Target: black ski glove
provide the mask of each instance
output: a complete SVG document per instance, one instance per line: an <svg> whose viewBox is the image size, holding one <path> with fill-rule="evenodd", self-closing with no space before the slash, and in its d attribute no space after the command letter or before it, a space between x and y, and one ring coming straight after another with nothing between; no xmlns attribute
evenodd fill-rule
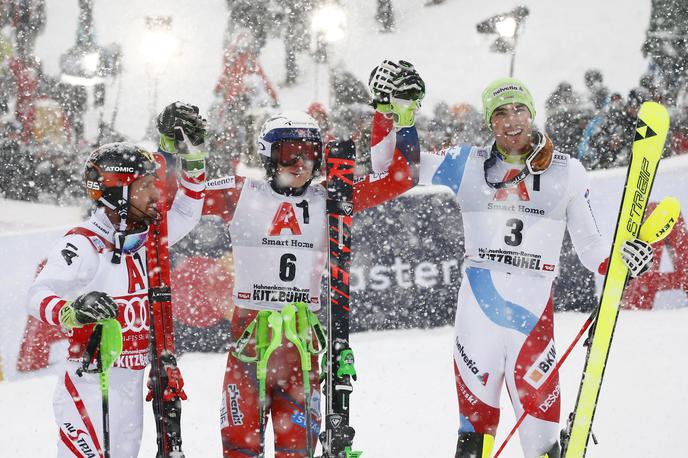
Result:
<svg viewBox="0 0 688 458"><path fill-rule="evenodd" d="M89 324L95 323L102 320L116 318L118 311L118 306L114 300L104 292L93 291L80 296L72 303L64 306L60 312L60 321L63 326L69 329Z"/></svg>
<svg viewBox="0 0 688 458"><path fill-rule="evenodd" d="M417 101L418 109L425 94L425 83L417 71L411 63L400 60L398 64L399 71L396 77L393 81L393 89L391 97L406 100L412 100Z"/></svg>
<svg viewBox="0 0 688 458"><path fill-rule="evenodd" d="M174 153L178 151L181 153L187 152L189 146L197 147L203 144L207 135L206 126L206 120L200 116L198 107L180 102L177 102L167 105L164 110L158 115L156 124L158 130L161 135L160 146L163 151L170 153ZM186 145L187 141L190 145Z"/></svg>

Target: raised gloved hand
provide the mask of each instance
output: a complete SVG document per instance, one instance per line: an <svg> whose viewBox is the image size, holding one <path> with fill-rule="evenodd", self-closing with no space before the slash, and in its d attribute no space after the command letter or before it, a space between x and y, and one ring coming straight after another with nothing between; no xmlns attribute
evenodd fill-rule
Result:
<svg viewBox="0 0 688 458"><path fill-rule="evenodd" d="M107 319L117 318L118 310L118 306L114 300L104 292L93 291L80 296L73 302L64 306L60 311L59 318L60 323L66 328L69 329L95 323Z"/></svg>
<svg viewBox="0 0 688 458"><path fill-rule="evenodd" d="M624 242L621 248L621 255L622 259L628 268L632 278L635 278L649 270L653 261L654 253L650 244L637 238L635 239Z"/></svg>
<svg viewBox="0 0 688 458"><path fill-rule="evenodd" d="M392 82L393 88L390 98L390 110L393 116L394 126L397 129L414 126L415 122L415 113L420 107L425 94L425 86L424 82L413 65L405 61L398 61L399 70L396 77Z"/></svg>
<svg viewBox="0 0 688 458"><path fill-rule="evenodd" d="M179 153L183 170L191 177L197 178L205 172L205 154L202 148L207 134L206 125L206 120L200 116L198 107L180 102L176 102L167 106L158 116L156 124L160 135L160 149L168 153Z"/></svg>
<svg viewBox="0 0 688 458"><path fill-rule="evenodd" d="M369 90L373 99L372 104L375 109L382 113L390 113L390 97L394 89L393 82L399 74L400 68L396 62L389 60L384 60L381 64L375 67L372 71L370 75L368 84Z"/></svg>
<svg viewBox="0 0 688 458"><path fill-rule="evenodd" d="M396 77L393 81L393 85L392 98L395 98L409 100L416 100L419 102L419 106L425 94L425 86L424 82L413 65L407 61L400 60L398 63L398 71Z"/></svg>

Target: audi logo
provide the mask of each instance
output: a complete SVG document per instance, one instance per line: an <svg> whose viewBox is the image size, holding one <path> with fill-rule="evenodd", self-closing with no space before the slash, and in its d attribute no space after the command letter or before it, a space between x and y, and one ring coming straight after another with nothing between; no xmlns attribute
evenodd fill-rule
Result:
<svg viewBox="0 0 688 458"><path fill-rule="evenodd" d="M130 331L137 332L145 331L149 330L148 319L148 302L146 297L134 297L127 299L119 298L115 299L119 306L119 318L122 325L122 332Z"/></svg>

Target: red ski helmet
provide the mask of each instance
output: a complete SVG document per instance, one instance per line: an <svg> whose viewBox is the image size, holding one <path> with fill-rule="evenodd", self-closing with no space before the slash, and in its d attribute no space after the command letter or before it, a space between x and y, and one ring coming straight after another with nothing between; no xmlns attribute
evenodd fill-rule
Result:
<svg viewBox="0 0 688 458"><path fill-rule="evenodd" d="M152 155L143 149L132 143L124 142L105 144L92 152L85 164L84 177L86 190L89 197L100 205L106 206L120 214L122 222L126 222L126 218L129 207L129 186L136 180L141 177L154 174L157 165Z"/></svg>

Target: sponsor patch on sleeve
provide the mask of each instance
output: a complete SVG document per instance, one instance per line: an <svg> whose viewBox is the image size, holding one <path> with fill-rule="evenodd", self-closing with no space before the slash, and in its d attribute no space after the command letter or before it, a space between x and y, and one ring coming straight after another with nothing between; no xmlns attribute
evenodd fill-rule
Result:
<svg viewBox="0 0 688 458"><path fill-rule="evenodd" d="M369 182L374 182L382 179L388 176L389 172L386 171L382 172L369 174ZM358 183L358 182L363 180L365 178L363 177L354 180L354 183Z"/></svg>
<svg viewBox="0 0 688 458"><path fill-rule="evenodd" d="M209 190L234 189L236 186L236 180L234 176L225 176L227 177L222 177L206 181L206 189Z"/></svg>
<svg viewBox="0 0 688 458"><path fill-rule="evenodd" d="M545 382L550 372L556 364L556 351L553 340L551 340L545 349L533 363L524 376L524 380L537 390Z"/></svg>

